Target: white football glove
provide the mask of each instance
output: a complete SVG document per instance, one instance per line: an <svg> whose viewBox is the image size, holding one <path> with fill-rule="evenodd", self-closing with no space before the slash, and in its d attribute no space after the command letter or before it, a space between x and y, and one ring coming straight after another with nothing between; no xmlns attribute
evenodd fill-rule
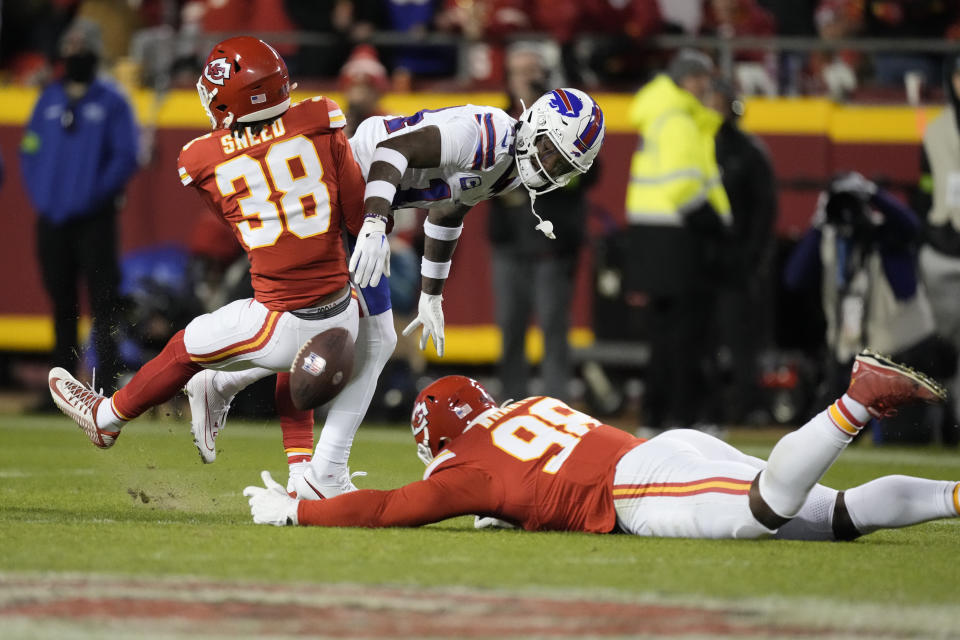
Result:
<svg viewBox="0 0 960 640"><path fill-rule="evenodd" d="M270 473L265 470L261 472L261 477L265 487L249 486L244 489L243 495L250 498L249 503L253 519L256 524L269 524L277 526L298 525L298 507L299 501L291 498L280 484L274 481Z"/></svg>
<svg viewBox="0 0 960 640"><path fill-rule="evenodd" d="M386 222L381 216L367 215L358 235L356 245L351 256L349 264L349 270L353 276L355 284L361 287L376 286L380 281L382 275L390 276L390 247L386 232Z"/></svg>
<svg viewBox="0 0 960 640"><path fill-rule="evenodd" d="M475 516L475 520L474 525L475 529L484 529L488 528L503 529L514 529L518 528L517 526L504 520L493 517L487 517Z"/></svg>
<svg viewBox="0 0 960 640"><path fill-rule="evenodd" d="M444 350L444 319L442 307L442 295L432 295L421 292L418 307L418 316L401 332L405 336L411 334L418 326L422 325L423 329L420 341L420 349L425 350L431 336L433 339L437 354L442 358Z"/></svg>

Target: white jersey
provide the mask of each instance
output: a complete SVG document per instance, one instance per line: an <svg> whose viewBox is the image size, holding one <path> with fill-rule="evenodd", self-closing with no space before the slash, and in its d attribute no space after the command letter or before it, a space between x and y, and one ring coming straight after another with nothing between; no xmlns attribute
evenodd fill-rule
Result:
<svg viewBox="0 0 960 640"><path fill-rule="evenodd" d="M424 127L437 126L441 135L441 162L439 167L426 169L408 168L403 175L393 204L394 208L412 207L429 208L444 205L472 205L515 188L521 183L514 170L514 148L517 121L498 108L469 105L434 110L425 109L410 116L377 116L366 119L358 127L349 143L366 181L377 144L391 136L399 136Z"/></svg>

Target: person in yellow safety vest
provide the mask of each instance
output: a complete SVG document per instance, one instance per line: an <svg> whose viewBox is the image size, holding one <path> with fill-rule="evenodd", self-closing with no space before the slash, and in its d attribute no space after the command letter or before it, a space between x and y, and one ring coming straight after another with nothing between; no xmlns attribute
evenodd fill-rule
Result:
<svg viewBox="0 0 960 640"><path fill-rule="evenodd" d="M713 68L710 58L699 51L683 50L673 59L666 74L658 75L638 92L630 106L629 119L642 135L642 143L632 157L630 182L627 193L627 219L630 224L680 225L685 215L694 212L707 202L722 219L730 220L730 205L721 182L715 155L714 138L723 121L720 114L704 105L710 94Z"/></svg>
<svg viewBox="0 0 960 640"><path fill-rule="evenodd" d="M705 426L717 419L713 400L703 393L715 294L714 289L729 258L728 230L731 220L730 204L721 182L715 154L714 137L723 120L720 114L705 106L712 90L714 66L709 56L694 50L682 50L672 59L665 73L657 76L640 89L630 106L629 119L637 127L642 139L631 161L631 174L626 197L627 229L617 241L622 243L625 302L642 309L643 334L650 348L643 405L647 427L663 428L684 424Z"/></svg>

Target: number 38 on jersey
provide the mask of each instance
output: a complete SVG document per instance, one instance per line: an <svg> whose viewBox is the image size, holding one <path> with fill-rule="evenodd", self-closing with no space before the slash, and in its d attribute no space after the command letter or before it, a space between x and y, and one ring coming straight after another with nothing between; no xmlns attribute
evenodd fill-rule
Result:
<svg viewBox="0 0 960 640"><path fill-rule="evenodd" d="M323 180L324 170L314 144L304 135L298 135L272 144L261 161L245 154L220 163L214 170L216 186L224 199L234 196L244 220L236 224L247 250L274 245L285 230L300 238L309 238L329 231L331 215L329 191Z"/></svg>

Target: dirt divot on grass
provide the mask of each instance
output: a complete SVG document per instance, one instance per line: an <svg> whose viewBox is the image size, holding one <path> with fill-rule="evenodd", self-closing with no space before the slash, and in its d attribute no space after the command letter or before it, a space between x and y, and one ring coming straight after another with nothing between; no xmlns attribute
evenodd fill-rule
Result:
<svg viewBox="0 0 960 640"><path fill-rule="evenodd" d="M852 637L860 634L843 623L833 626L819 617L817 626L800 616L784 615L775 605L755 606L638 596L597 597L494 591L461 588L439 589L387 586L339 585L288 585L165 579L0 574L0 626L15 634L9 637L130 637L183 638L196 636L243 638L247 637L412 638L501 638L520 637L571 638L638 637L717 638ZM869 635L887 638L910 637L909 629L875 627Z"/></svg>

